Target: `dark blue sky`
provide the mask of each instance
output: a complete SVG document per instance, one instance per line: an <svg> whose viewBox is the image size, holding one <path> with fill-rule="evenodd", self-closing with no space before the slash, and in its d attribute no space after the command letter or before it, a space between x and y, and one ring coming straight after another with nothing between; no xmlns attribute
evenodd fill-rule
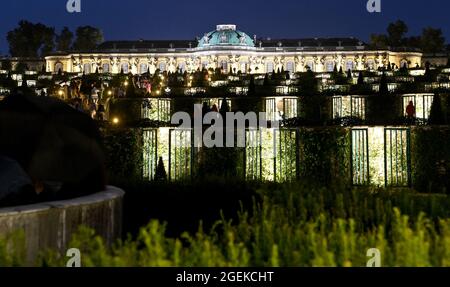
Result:
<svg viewBox="0 0 450 287"><path fill-rule="evenodd" d="M139 0L82 0L82 13L68 14L65 9L67 0L2 0L2 11L0 19L0 54L7 53L6 33L15 27L20 19L26 19L35 22L40 22L61 29L64 25L73 28L82 25L92 25L102 29L107 40L162 39L192 39L213 29L217 23L233 23L238 25L238 29L245 31L251 36L255 35L276 38L355 36L367 42L371 33L383 33L388 23L397 19L402 19L410 26L410 34L419 34L423 27L430 26L443 29L448 43L450 39L450 22L448 14L450 10L450 1L444 0L382 0L382 14L369 14L366 9L367 0L277 0L273 1L257 0Z"/></svg>

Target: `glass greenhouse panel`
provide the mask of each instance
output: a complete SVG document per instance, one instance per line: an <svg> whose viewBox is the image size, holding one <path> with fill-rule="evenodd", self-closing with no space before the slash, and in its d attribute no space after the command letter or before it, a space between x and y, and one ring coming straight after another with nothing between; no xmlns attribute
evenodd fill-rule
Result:
<svg viewBox="0 0 450 287"><path fill-rule="evenodd" d="M433 103L434 95L423 95L423 113L422 118L424 119L428 119L430 115L432 103Z"/></svg>
<svg viewBox="0 0 450 287"><path fill-rule="evenodd" d="M262 170L261 168L262 175L262 179L268 181L274 181L275 179L274 173L275 169L275 157L276 153L275 149L274 130L272 129L263 128L261 131L261 144L262 142L261 150L261 154Z"/></svg>
<svg viewBox="0 0 450 287"><path fill-rule="evenodd" d="M362 97L352 97L351 100L351 111L352 117L358 118L364 120L366 116L365 110L366 104L366 98Z"/></svg>
<svg viewBox="0 0 450 287"><path fill-rule="evenodd" d="M410 102L408 101L412 101L415 107L416 111L416 117L420 119L424 119L424 120L428 119L430 114L432 103L433 103L434 95L430 94L419 94L415 95L404 95L403 98L403 112L405 116L407 116L406 112L406 108Z"/></svg>
<svg viewBox="0 0 450 287"><path fill-rule="evenodd" d="M296 118L298 115L298 99L296 98L284 98L283 101L283 107L284 113L283 111L283 116L285 119Z"/></svg>
<svg viewBox="0 0 450 287"><path fill-rule="evenodd" d="M143 133L143 178L147 180L153 180L155 175L157 164L158 164L157 145L158 141L157 136L158 129L151 129L149 130L144 130Z"/></svg>
<svg viewBox="0 0 450 287"><path fill-rule="evenodd" d="M141 106L141 118L143 119L158 120L158 99L144 99Z"/></svg>
<svg viewBox="0 0 450 287"><path fill-rule="evenodd" d="M369 184L369 159L368 136L368 129L353 129L351 134L352 138L352 146L351 150L352 162L352 185L365 185Z"/></svg>
<svg viewBox="0 0 450 287"><path fill-rule="evenodd" d="M297 153L297 130L289 129L274 129L274 141L275 163L274 169L275 181L280 182L294 181L297 177L297 164L298 160Z"/></svg>
<svg viewBox="0 0 450 287"><path fill-rule="evenodd" d="M193 144L193 140L192 136L193 134L191 129L171 129L169 139L170 144L169 149L169 176L170 180L175 181L182 181L191 179L192 175L193 159L193 150L192 146Z"/></svg>
<svg viewBox="0 0 450 287"><path fill-rule="evenodd" d="M385 174L386 186L405 187L410 185L410 156L409 151L410 133L408 129L385 128Z"/></svg>
<svg viewBox="0 0 450 287"><path fill-rule="evenodd" d="M384 127L368 127L368 133L369 167L369 179L371 185L381 186L385 185L385 170L384 162L385 158L384 145Z"/></svg>
<svg viewBox="0 0 450 287"><path fill-rule="evenodd" d="M340 97L333 97L332 101L332 105L333 119L338 119L343 117L342 101L342 97L338 96Z"/></svg>
<svg viewBox="0 0 450 287"><path fill-rule="evenodd" d="M406 111L407 107L409 104L409 102L412 102L414 106L415 108L416 106L416 117L417 115L417 111L416 96L414 95L407 95L403 96L403 114L406 118L407 115Z"/></svg>
<svg viewBox="0 0 450 287"><path fill-rule="evenodd" d="M266 119L269 121L275 121L277 118L277 111L276 102L275 98L269 98L265 100L265 105Z"/></svg>
<svg viewBox="0 0 450 287"><path fill-rule="evenodd" d="M158 121L164 122L168 122L167 123L171 121L171 100L167 99L158 99Z"/></svg>
<svg viewBox="0 0 450 287"><path fill-rule="evenodd" d="M260 129L250 129L246 131L246 138L245 161L245 178L248 180L261 180L262 176L262 134Z"/></svg>

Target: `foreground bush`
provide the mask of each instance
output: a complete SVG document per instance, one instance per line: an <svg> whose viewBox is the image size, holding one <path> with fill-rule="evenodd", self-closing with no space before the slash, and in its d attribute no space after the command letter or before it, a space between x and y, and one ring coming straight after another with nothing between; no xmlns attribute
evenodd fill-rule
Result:
<svg viewBox="0 0 450 287"><path fill-rule="evenodd" d="M79 233L72 238L70 248L79 248L82 253L82 266L208 266L212 267L243 266L365 266L368 259L365 254L369 248L378 248L381 252L382 266L450 266L450 239L449 198L444 196L420 196L404 192L395 193L360 191L336 192L324 189L312 189L296 186L285 186L280 188L272 187L259 191L264 198L261 204L256 202L251 213L243 210L239 213L239 221L234 223L225 219L218 222L210 232L203 231L201 227L197 233L193 235L186 233L175 239L165 237L165 229L166 225L154 220L141 229L137 238L118 242L114 247L108 248L100 237L96 236L92 230L82 227ZM59 259L54 252L43 257L41 265L63 266L65 258Z"/></svg>
<svg viewBox="0 0 450 287"><path fill-rule="evenodd" d="M137 237L119 241L111 248L89 228L83 227L72 237L69 247L81 249L82 266L194 266L225 267L238 266L366 266L368 248L378 248L381 253L382 266L450 266L450 199L444 195L422 195L404 191L391 192L374 190L334 190L297 185L273 185L266 186L258 191L262 199L255 202L251 210L241 209L235 222L223 218L209 231L204 231L201 223L199 230L194 234L185 233L174 238L166 236L166 225L154 220L140 230ZM23 266L25 257L23 233L0 238L0 266ZM40 258L38 266L65 266L68 258L54 251L46 251Z"/></svg>

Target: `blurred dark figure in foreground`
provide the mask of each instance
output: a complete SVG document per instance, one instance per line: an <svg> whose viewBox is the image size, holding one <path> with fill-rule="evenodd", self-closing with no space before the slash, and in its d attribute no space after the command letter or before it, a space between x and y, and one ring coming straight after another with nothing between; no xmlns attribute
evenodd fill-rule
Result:
<svg viewBox="0 0 450 287"><path fill-rule="evenodd" d="M0 206L8 206L29 204L38 202L74 198L101 191L105 189L105 180L104 159L100 144L100 133L94 121L87 115L56 99L39 97L20 94L13 94L0 102Z"/></svg>

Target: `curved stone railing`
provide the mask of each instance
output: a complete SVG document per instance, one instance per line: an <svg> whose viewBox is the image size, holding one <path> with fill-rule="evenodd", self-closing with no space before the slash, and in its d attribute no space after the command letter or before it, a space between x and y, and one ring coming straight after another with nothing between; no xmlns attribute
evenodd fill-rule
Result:
<svg viewBox="0 0 450 287"><path fill-rule="evenodd" d="M19 230L23 230L25 234L25 244L27 255L26 261L28 265L32 265L36 262L39 252L49 249L58 250L64 254L73 233L77 231L80 225L83 225L94 229L98 235L102 236L109 245L121 236L122 228L122 207L124 192L117 188L109 186L106 191L83 197L70 200L41 203L33 205L4 208L0 209L0 235L5 234L9 234Z"/></svg>

